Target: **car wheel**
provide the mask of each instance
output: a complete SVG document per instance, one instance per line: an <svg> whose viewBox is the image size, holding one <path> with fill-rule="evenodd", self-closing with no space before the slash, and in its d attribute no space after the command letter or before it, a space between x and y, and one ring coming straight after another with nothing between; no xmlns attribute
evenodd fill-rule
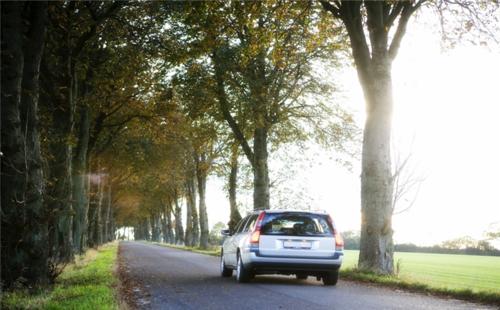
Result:
<svg viewBox="0 0 500 310"><path fill-rule="evenodd" d="M308 275L304 274L296 274L296 278L299 280L304 280L308 278Z"/></svg>
<svg viewBox="0 0 500 310"><path fill-rule="evenodd" d="M245 283L249 281L250 279L250 273L244 266L241 258L238 252L237 260L237 264L236 277L238 282L241 283Z"/></svg>
<svg viewBox="0 0 500 310"><path fill-rule="evenodd" d="M323 280L323 284L327 286L332 286L336 285L339 277L339 271L337 270L334 271L325 273L322 278Z"/></svg>
<svg viewBox="0 0 500 310"><path fill-rule="evenodd" d="M227 267L225 264L223 253L221 253L220 264L220 268L221 276L224 277L231 277L233 272L233 270Z"/></svg>

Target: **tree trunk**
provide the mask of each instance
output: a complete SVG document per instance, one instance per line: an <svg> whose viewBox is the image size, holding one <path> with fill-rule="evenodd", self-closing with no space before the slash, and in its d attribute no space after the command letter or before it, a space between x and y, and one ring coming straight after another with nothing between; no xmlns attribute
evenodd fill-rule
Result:
<svg viewBox="0 0 500 310"><path fill-rule="evenodd" d="M175 199L174 198L175 208L175 243L178 244L184 244L184 231L182 221L182 209L178 202L177 194L175 191L174 195Z"/></svg>
<svg viewBox="0 0 500 310"><path fill-rule="evenodd" d="M168 232L166 214L166 207L164 207L164 209L161 215L160 214L161 220L162 239L164 243L170 243Z"/></svg>
<svg viewBox="0 0 500 310"><path fill-rule="evenodd" d="M362 158L361 189L361 210L362 216L360 246L360 252L358 264L359 268L378 273L387 274L392 274L394 270L393 266L392 215L393 183L390 148L393 103L391 65L398 52L409 19L424 1L406 1L402 2L376 1L321 1L322 6L334 16L342 20L347 30L359 80L364 93L366 104L366 118L364 130ZM389 34L393 25L397 20L397 27L389 44ZM366 32L369 36L369 44L367 39Z"/></svg>
<svg viewBox="0 0 500 310"><path fill-rule="evenodd" d="M269 178L268 171L268 163L267 140L267 129L263 127L254 129L254 163L253 167L254 177L254 210L265 210L270 208Z"/></svg>
<svg viewBox="0 0 500 310"><path fill-rule="evenodd" d="M242 218L240 213L238 209L237 202L236 192L237 188L238 162L238 147L237 145L233 147L231 156L229 182L229 191L230 213L230 220L228 226L230 231L234 231L237 224Z"/></svg>
<svg viewBox="0 0 500 310"><path fill-rule="evenodd" d="M190 247L193 246L193 225L192 208L189 201L187 200L190 200L186 195L186 221L184 241L186 246ZM188 186L186 181L186 192L188 192Z"/></svg>
<svg viewBox="0 0 500 310"><path fill-rule="evenodd" d="M270 202L268 161L267 140L269 127L266 119L266 115L267 108L265 94L265 61L263 52L258 56L259 69L246 71L246 75L251 91L254 108L254 140L253 151L249 146L243 131L239 126L231 114L228 100L224 85L224 64L218 52L214 51L212 57L214 64L215 78L217 83L216 88L216 93L220 108L224 118L227 122L244 153L252 166L254 175L254 210L270 209Z"/></svg>
<svg viewBox="0 0 500 310"><path fill-rule="evenodd" d="M70 31L68 31L64 61L64 68L66 72L62 73L64 83L62 88L65 90L64 100L55 100L55 106L52 113L52 125L49 132L51 138L49 147L51 155L49 159L50 179L48 190L48 207L52 215L50 219L50 235L52 255L57 261L67 262L73 259L73 235L72 231L73 227L72 182L72 147L70 142L72 138L73 133L75 101L74 65L71 53L71 40ZM71 30L71 19L66 27Z"/></svg>
<svg viewBox="0 0 500 310"><path fill-rule="evenodd" d="M207 175L206 177L207 170L207 166L206 157L204 153L199 156L195 156L196 162L196 172L198 189L199 201L199 215L200 237L200 246L203 250L208 248L208 236L209 234L208 219L206 203L206 189Z"/></svg>
<svg viewBox="0 0 500 310"><path fill-rule="evenodd" d="M143 228L145 236L145 240L147 241L151 241L151 234L152 230L151 228L152 226L149 218L146 218L144 221Z"/></svg>
<svg viewBox="0 0 500 310"><path fill-rule="evenodd" d="M187 246L197 246L199 241L199 227L198 216L196 206L196 201L195 178L194 174L190 173L186 182L186 200L187 214L186 231L185 242Z"/></svg>
<svg viewBox="0 0 500 310"><path fill-rule="evenodd" d="M102 244L102 207L104 195L104 181L100 172L99 166L98 165L97 182L97 191L94 203L94 207L91 227L92 228L91 232L92 238L91 246L95 248Z"/></svg>
<svg viewBox="0 0 500 310"><path fill-rule="evenodd" d="M162 225L163 241L166 243L175 243L175 240L174 235L172 229L172 221L171 216L172 210L172 206L171 202L169 202L163 206L163 208Z"/></svg>
<svg viewBox="0 0 500 310"><path fill-rule="evenodd" d="M108 242L110 229L111 221L112 200L111 183L111 181L109 177L107 184L108 183L107 195L106 200L106 208L105 215L103 223L103 243Z"/></svg>
<svg viewBox="0 0 500 310"><path fill-rule="evenodd" d="M155 212L153 212L150 217L152 236L152 241L156 242L160 242L160 232L159 217L157 213Z"/></svg>
<svg viewBox="0 0 500 310"><path fill-rule="evenodd" d="M393 103L392 96L391 65L388 59L381 59L379 63L375 63L371 83L363 87L367 101L367 116L364 131L362 158L361 190L362 218L360 253L358 264L360 268L382 273L393 274L393 244L392 237L393 233L391 220L392 216L392 196L393 187L390 144L391 136L392 110Z"/></svg>
<svg viewBox="0 0 500 310"><path fill-rule="evenodd" d="M20 277L24 278L27 284L45 283L48 278L47 253L47 226L44 220L43 199L44 182L41 167L41 162L37 112L39 88L39 69L41 56L43 51L47 2L25 4L21 2L2 3L1 9L2 37L1 53L2 57L1 74L2 78L1 97L2 106L1 119L1 237L1 272L3 285L9 286ZM29 10L27 15L29 20L23 20L23 7ZM28 32L24 33L23 23L28 24ZM23 38L25 34L26 38L23 52Z"/></svg>
<svg viewBox="0 0 500 310"><path fill-rule="evenodd" d="M74 212L73 231L73 239L75 252L80 254L84 252L85 244L83 243L87 224L88 198L87 150L89 139L89 128L90 124L89 119L89 109L86 105L80 107L80 122L79 127L78 142L73 160L73 201Z"/></svg>
<svg viewBox="0 0 500 310"><path fill-rule="evenodd" d="M47 1L37 3L30 3L30 27L26 37L27 41L24 48L24 67L22 87L23 91L21 99L21 119L22 127L25 132L27 175L26 200L24 217L27 221L24 226L25 233L23 239L29 257L28 266L25 277L39 283L45 283L47 273L48 247L48 229L43 201L43 193L45 189L45 182L42 169L42 160L38 127L39 121L38 117L39 85L40 65L43 51L47 14Z"/></svg>
<svg viewBox="0 0 500 310"><path fill-rule="evenodd" d="M172 205L170 202L166 209L166 213L165 214L166 218L168 242L171 243L175 243L175 239L173 230L172 217L171 219L172 211Z"/></svg>
<svg viewBox="0 0 500 310"><path fill-rule="evenodd" d="M108 227L110 227L108 231L108 237L107 242L110 242L116 240L116 217L114 209L111 209L110 226Z"/></svg>

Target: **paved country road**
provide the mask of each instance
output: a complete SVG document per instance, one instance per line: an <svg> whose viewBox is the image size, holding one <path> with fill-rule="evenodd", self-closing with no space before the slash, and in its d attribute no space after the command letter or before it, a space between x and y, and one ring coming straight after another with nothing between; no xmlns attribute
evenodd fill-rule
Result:
<svg viewBox="0 0 500 310"><path fill-rule="evenodd" d="M451 299L446 299L377 287L340 280L336 287L325 287L313 277L300 281L291 276L258 276L248 284L238 284L234 277L226 278L219 277L219 259L215 257L138 242L120 242L120 269L123 277L128 278L134 287L129 289L137 294L139 308L150 309L314 309L489 309L485 306Z"/></svg>

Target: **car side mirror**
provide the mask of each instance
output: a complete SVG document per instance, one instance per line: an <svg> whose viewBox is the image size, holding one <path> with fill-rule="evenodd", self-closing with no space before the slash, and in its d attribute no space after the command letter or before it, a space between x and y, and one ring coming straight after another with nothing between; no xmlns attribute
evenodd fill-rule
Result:
<svg viewBox="0 0 500 310"><path fill-rule="evenodd" d="M221 230L221 235L226 236L230 236L231 234L229 229L223 229L225 230Z"/></svg>

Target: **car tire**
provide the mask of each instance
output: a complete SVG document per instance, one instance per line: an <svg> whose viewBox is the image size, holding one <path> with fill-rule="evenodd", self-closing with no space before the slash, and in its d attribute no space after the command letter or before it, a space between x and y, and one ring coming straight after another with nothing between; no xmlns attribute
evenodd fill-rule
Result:
<svg viewBox="0 0 500 310"><path fill-rule="evenodd" d="M337 270L334 271L325 273L322 278L324 286L333 286L337 284L339 276L339 271Z"/></svg>
<svg viewBox="0 0 500 310"><path fill-rule="evenodd" d="M237 259L237 261L236 278L239 283L245 283L249 281L251 277L251 275L249 271L244 267L241 257L238 252Z"/></svg>
<svg viewBox="0 0 500 310"><path fill-rule="evenodd" d="M308 277L308 275L302 274L296 274L296 278L299 280L306 280Z"/></svg>
<svg viewBox="0 0 500 310"><path fill-rule="evenodd" d="M220 262L220 268L221 276L224 277L231 277L233 273L233 270L227 267L225 263L223 253L221 253Z"/></svg>

